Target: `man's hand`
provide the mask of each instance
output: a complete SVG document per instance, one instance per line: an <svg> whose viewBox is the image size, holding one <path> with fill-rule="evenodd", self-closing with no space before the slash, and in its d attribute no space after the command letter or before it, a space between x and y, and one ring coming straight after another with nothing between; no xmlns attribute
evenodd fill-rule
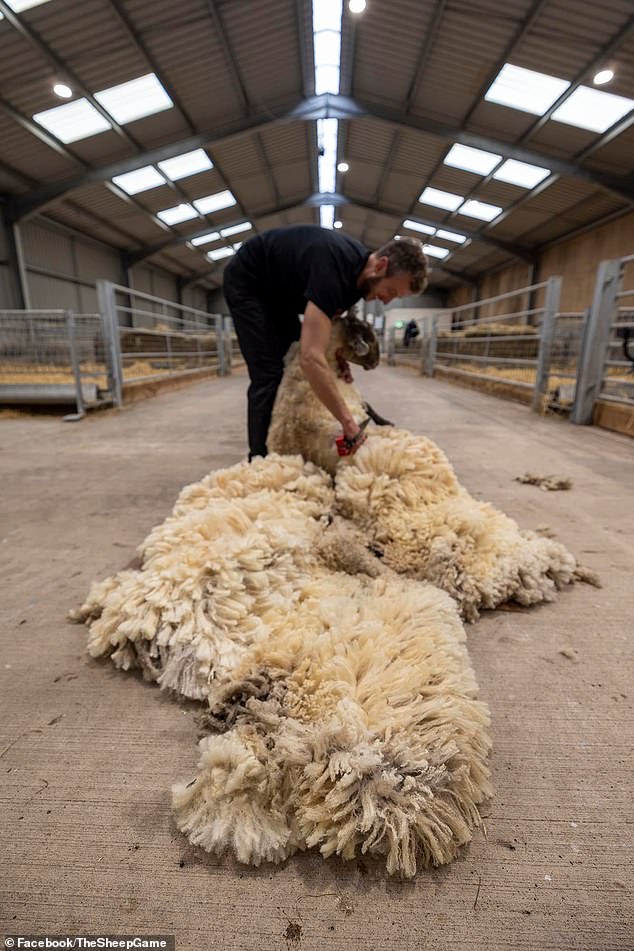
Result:
<svg viewBox="0 0 634 951"><path fill-rule="evenodd" d="M365 428L362 429L354 420L352 420L344 426L344 432L342 436L337 438L336 443L339 456L346 456L353 455L365 441L367 437L365 432Z"/></svg>

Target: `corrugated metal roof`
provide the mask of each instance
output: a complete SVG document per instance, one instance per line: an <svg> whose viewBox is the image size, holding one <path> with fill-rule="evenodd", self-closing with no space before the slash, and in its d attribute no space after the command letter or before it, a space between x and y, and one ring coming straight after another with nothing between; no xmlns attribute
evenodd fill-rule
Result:
<svg viewBox="0 0 634 951"><path fill-rule="evenodd" d="M95 167L134 156L156 146L179 142L197 131L209 132L255 113L270 113L272 121L283 106L312 93L311 0L182 0L177 6L165 0L121 0L132 34L109 1L83 0L81 6L56 0L20 15L93 93L155 69L180 106L124 126L133 143L109 131L69 145L66 158L37 139L0 109L0 187L18 195L20 173L41 184L81 176L82 162ZM574 79L622 29L632 11L631 0L607 0L599 12L591 0L545 0L541 13L525 28L534 0L509 0L502 9L496 0L451 0L442 9L432 0L373 1L361 18L352 19L344 3L343 75L351 80L348 92L403 116L427 118L458 128L468 114L467 130L500 142L520 142L541 154L574 162L576 155L599 140L599 135L551 120L531 136L536 116L477 99L504 57L515 64ZM626 199L573 177L561 177L534 198L523 189L439 164L453 140L375 118L340 120L339 155L350 163L349 173L337 175L337 189L368 207L346 205L336 210L346 230L375 245L384 243L409 213L530 247L629 206ZM215 143L209 151L218 169L122 201L101 184L78 189L51 205L51 216L118 248L152 244L170 236L152 220L151 213L229 187L240 204L206 219L214 223L250 216L260 229L301 221L319 221L319 210L302 204L315 188L316 140L313 121L278 121ZM50 91L54 70L45 55L4 21L0 25L0 91L11 107L26 116L61 103ZM498 225L449 214L416 201L426 183L513 209ZM634 126L591 155L584 168L625 178L632 170ZM609 56L617 77L604 91L634 98L634 34ZM477 271L503 263L506 255L475 239L469 246L452 248L451 265ZM178 245L154 258L156 263L181 274L206 265L204 256ZM201 229L199 217L172 229L179 236ZM372 206L395 210L393 215L370 210ZM273 214L276 205L298 206Z"/></svg>

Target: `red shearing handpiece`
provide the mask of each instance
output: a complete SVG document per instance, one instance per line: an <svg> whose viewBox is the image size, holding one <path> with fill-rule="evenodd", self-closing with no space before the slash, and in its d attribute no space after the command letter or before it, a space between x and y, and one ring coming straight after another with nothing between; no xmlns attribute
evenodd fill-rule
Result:
<svg viewBox="0 0 634 951"><path fill-rule="evenodd" d="M352 455L366 438L365 434L365 430L371 418L367 417L360 425L359 431L352 441L348 439L343 434L336 438L337 453L341 457Z"/></svg>

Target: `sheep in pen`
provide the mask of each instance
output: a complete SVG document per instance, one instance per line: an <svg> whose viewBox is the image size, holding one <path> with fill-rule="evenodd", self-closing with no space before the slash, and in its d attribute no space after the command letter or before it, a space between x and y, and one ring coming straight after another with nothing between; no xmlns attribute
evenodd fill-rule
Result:
<svg viewBox="0 0 634 951"><path fill-rule="evenodd" d="M204 731L196 777L173 787L172 800L178 826L194 844L221 855L230 850L242 863L281 862L297 851L317 847L323 856L377 855L389 873L411 878L418 868L450 862L481 823L479 805L490 796L488 716L467 654L463 622L510 599L526 605L553 600L558 589L580 577L591 580L562 545L527 531L489 505L474 500L458 482L445 454L430 440L390 426L373 427L355 455L339 460L334 449L335 426L302 377L296 352L290 352L269 435L270 456L215 472L182 490L171 515L139 546L140 565L93 585L76 618L89 624L88 648L93 657L109 657L121 669L137 668L162 687L202 703ZM378 346L369 325L350 316L335 322L328 356L347 402L360 417L366 408L346 372L347 360L370 368L378 363Z"/></svg>

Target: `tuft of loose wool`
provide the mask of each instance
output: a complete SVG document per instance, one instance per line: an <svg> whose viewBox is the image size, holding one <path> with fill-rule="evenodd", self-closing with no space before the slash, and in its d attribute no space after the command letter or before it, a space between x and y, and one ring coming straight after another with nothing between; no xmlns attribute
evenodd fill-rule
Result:
<svg viewBox="0 0 634 951"><path fill-rule="evenodd" d="M572 488L573 483L571 478L553 475L544 476L527 472L521 476L515 477L515 481L525 484L535 485L545 491L549 491L568 490Z"/></svg>

